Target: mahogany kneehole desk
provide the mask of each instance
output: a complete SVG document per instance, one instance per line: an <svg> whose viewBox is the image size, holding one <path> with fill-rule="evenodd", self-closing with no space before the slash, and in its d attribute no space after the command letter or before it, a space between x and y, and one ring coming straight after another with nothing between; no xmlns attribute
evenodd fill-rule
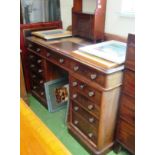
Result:
<svg viewBox="0 0 155 155"><path fill-rule="evenodd" d="M79 47L85 45L90 44L90 42L80 38L71 37L52 41L47 41L34 37L28 37L26 40L27 45L27 49L29 53L28 65L30 66L30 74L31 88L32 94L38 98L42 102L45 107L47 107L43 85L43 83L47 81L58 77L60 73L57 72L58 69L54 69L58 66L60 70L62 69L68 72L69 78L70 101L68 119L67 123L69 132L74 135L77 139L81 141L91 153L96 154L103 154L109 150L113 146L114 142L114 133L116 121L116 117L118 108L118 102L120 91L120 87L122 84L122 77L124 66L122 65L118 65L114 63L106 61L101 62L94 60L90 58L85 58L81 55L76 52Z"/></svg>

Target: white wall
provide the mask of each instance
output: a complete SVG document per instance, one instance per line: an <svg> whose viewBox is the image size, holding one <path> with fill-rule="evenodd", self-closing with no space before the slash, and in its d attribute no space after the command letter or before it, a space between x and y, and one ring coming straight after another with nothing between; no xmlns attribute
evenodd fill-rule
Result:
<svg viewBox="0 0 155 155"><path fill-rule="evenodd" d="M106 33L110 33L118 35L125 37L127 37L128 33L134 33L135 31L135 26L134 28L135 23L135 19L133 18L126 17L122 17L117 13L121 11L121 1L123 0L107 0L106 18L105 25L105 31ZM64 28L65 28L66 30L67 26L71 25L71 9L73 4L73 0L60 0L61 10L61 16L63 23ZM92 5L90 0L88 4L87 3L87 8L90 8ZM85 0L84 3L86 4Z"/></svg>
<svg viewBox="0 0 155 155"><path fill-rule="evenodd" d="M118 12L122 11L121 10L121 4L122 0L107 0L106 16L105 27L105 32L114 34L122 36L127 37L128 33L134 33L135 31L135 18L131 17L124 17L120 16Z"/></svg>

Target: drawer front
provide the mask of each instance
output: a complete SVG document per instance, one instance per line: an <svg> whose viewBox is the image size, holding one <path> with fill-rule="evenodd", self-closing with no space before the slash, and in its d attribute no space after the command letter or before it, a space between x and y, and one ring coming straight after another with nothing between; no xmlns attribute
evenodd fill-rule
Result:
<svg viewBox="0 0 155 155"><path fill-rule="evenodd" d="M62 66L60 67L66 68L64 69L68 70L68 68L70 65L70 60L66 57L54 52L50 50L46 49L45 54L44 56L50 61L56 63L57 64Z"/></svg>
<svg viewBox="0 0 155 155"><path fill-rule="evenodd" d="M31 42L27 42L27 48L31 50L36 53L42 55L40 54L44 53L44 48L41 46L37 44Z"/></svg>
<svg viewBox="0 0 155 155"><path fill-rule="evenodd" d="M129 35L128 40L127 50L126 63L125 62L126 67L130 69L135 70L135 35Z"/></svg>
<svg viewBox="0 0 155 155"><path fill-rule="evenodd" d="M104 87L105 87L105 75L102 73L92 68L90 68L77 62L73 61L72 61L69 67L70 67L70 70L77 74L82 75L83 77L88 79L89 80L91 81L89 82L95 82Z"/></svg>
<svg viewBox="0 0 155 155"><path fill-rule="evenodd" d="M86 122L88 121L86 121L79 115L73 111L72 114L72 124L75 126L88 138L95 144L97 144L97 132L94 128L89 125L90 124Z"/></svg>
<svg viewBox="0 0 155 155"><path fill-rule="evenodd" d="M32 63L36 65L37 67L37 65L42 67L43 66L43 62L42 58L41 58L38 56L30 52L29 52L28 56L28 60L29 64Z"/></svg>
<svg viewBox="0 0 155 155"><path fill-rule="evenodd" d="M98 119L97 119L89 113L83 109L80 105L72 101L71 103L72 105L72 110L76 113L78 114L90 124L90 126L92 126L97 129L98 129L99 123Z"/></svg>
<svg viewBox="0 0 155 155"><path fill-rule="evenodd" d="M124 119L130 123L134 125L135 121L135 109L134 98L131 97L127 95L123 94L121 97L120 108L120 116Z"/></svg>
<svg viewBox="0 0 155 155"><path fill-rule="evenodd" d="M134 152L135 148L135 131L134 126L130 125L124 121L120 119L118 124L117 135L118 140L126 146L127 148L133 152Z"/></svg>
<svg viewBox="0 0 155 155"><path fill-rule="evenodd" d="M72 92L70 92L70 97L73 101L77 103L84 109L92 115L96 117L97 118L99 118L99 114L100 110L99 105L101 103L92 102L89 100L84 96L78 93ZM74 99L73 94L77 94L77 97L75 98Z"/></svg>
<svg viewBox="0 0 155 155"><path fill-rule="evenodd" d="M73 91L75 90L76 92L74 93L78 92L84 96L85 96L90 100L94 102L95 102L99 103L101 100L101 96L102 96L101 92L98 91L84 83L72 77L70 77L70 86Z"/></svg>
<svg viewBox="0 0 155 155"><path fill-rule="evenodd" d="M130 96L134 97L135 95L135 73L132 71L126 69L124 72L124 77L123 86L124 84L123 88L123 92L124 92Z"/></svg>

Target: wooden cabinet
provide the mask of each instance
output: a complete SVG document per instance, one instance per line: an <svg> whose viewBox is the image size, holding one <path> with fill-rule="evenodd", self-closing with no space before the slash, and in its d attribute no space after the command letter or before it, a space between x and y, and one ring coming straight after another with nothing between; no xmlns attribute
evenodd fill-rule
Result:
<svg viewBox="0 0 155 155"><path fill-rule="evenodd" d="M135 35L129 34L128 38L127 49L127 54L126 58L124 75L123 82L123 86L120 101L120 105L118 118L117 127L116 137L116 141L123 146L132 153L134 154L135 150Z"/></svg>
<svg viewBox="0 0 155 155"><path fill-rule="evenodd" d="M73 35L76 35L85 38L95 41L102 40L103 38L105 22L106 3L106 0L94 0L95 6L95 8L93 12L85 12L83 9L83 1L81 0L75 0L73 1L72 16L72 29ZM93 1L88 2L86 3L90 3Z"/></svg>

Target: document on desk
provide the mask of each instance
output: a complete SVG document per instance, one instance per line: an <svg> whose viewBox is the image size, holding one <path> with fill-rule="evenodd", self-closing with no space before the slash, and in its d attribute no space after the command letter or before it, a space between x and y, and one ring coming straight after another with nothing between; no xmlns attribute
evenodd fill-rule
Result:
<svg viewBox="0 0 155 155"><path fill-rule="evenodd" d="M99 59L103 59L119 64L124 63L126 54L126 43L116 41L112 40L110 41L108 41L92 45L90 45L83 47L79 48L79 51L84 53L90 55L97 57L101 58Z"/></svg>

